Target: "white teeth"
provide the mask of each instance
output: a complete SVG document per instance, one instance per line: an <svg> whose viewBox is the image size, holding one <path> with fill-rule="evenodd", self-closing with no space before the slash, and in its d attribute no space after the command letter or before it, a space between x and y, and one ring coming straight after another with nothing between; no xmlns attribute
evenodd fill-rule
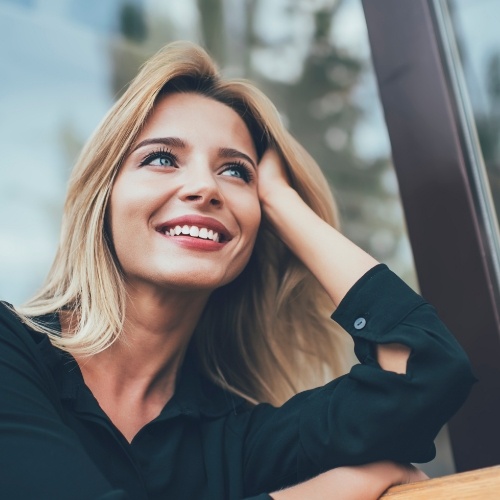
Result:
<svg viewBox="0 0 500 500"><path fill-rule="evenodd" d="M220 237L219 233L210 229L204 228L200 228L196 226L191 226L187 225L181 226L177 225L175 228L165 229L165 234L169 234L170 236L187 235L194 237L213 240L215 242L220 242Z"/></svg>

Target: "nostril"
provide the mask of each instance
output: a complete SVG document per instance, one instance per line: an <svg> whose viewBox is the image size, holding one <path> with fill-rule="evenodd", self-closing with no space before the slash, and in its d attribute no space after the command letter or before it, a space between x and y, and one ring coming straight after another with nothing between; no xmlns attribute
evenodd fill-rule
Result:
<svg viewBox="0 0 500 500"><path fill-rule="evenodd" d="M182 194L182 198L186 201L191 202L202 204L208 204L212 206L217 207L222 205L222 197L219 196L219 194L210 193L201 193L203 192L193 193L190 194L186 193Z"/></svg>

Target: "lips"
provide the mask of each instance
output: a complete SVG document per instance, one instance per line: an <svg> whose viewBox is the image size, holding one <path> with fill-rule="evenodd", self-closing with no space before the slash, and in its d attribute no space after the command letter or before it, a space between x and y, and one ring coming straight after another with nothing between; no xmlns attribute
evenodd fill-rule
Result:
<svg viewBox="0 0 500 500"><path fill-rule="evenodd" d="M160 233L174 237L183 236L213 241L217 243L226 243L232 239L230 232L222 223L210 217L194 216L183 216L172 219L158 225L154 228Z"/></svg>

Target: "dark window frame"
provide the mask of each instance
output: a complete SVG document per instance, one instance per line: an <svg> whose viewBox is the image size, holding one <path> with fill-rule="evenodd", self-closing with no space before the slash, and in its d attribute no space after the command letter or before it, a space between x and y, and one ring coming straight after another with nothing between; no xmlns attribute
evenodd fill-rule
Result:
<svg viewBox="0 0 500 500"><path fill-rule="evenodd" d="M448 424L457 472L500 464L500 300L498 272L498 247L496 223L491 208L487 184L482 184L480 156L474 142L474 125L463 115L466 111L454 71L447 53L439 0L362 0L376 75L392 148L392 153L422 295L437 308L440 315L467 351L479 380L465 405Z"/></svg>

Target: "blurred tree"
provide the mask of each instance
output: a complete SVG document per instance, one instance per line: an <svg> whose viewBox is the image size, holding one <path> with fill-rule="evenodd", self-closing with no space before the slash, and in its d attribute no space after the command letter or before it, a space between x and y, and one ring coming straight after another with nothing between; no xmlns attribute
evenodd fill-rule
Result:
<svg viewBox="0 0 500 500"><path fill-rule="evenodd" d="M301 79L289 89L290 95L287 114L290 120L290 131L310 149L331 183L341 210L344 229L347 235L379 258L388 261L396 251L398 243L404 232L400 219L390 215L396 209L395 198L397 194L387 192L381 179L386 171L391 167L386 157L373 160L361 159L353 143L354 134L364 114L353 95L367 68L359 58L340 50L331 43L330 37L331 27L338 4L332 9L321 9L314 13L315 29Z"/></svg>
<svg viewBox="0 0 500 500"><path fill-rule="evenodd" d="M119 27L118 36L110 38L109 42L111 55L110 60L112 64L110 74L113 96L118 97L122 94L131 80L137 73L140 66L149 55L148 51L145 50L144 43L147 39L148 29L146 21L144 8L142 4L132 4L126 1L120 6L118 15L119 19Z"/></svg>
<svg viewBox="0 0 500 500"><path fill-rule="evenodd" d="M267 49L279 63L280 54L286 53L285 48L295 47L292 57L302 58L302 70L297 78L285 82L277 81L257 68L250 68L246 70L277 106L284 117L290 131L313 155L323 169L335 193L341 212L344 232L367 250L395 267L410 283L417 284L410 259L402 264L400 250L406 239L403 217L391 162L387 156L370 160L360 157L353 142L354 135L363 117L363 111L359 106L354 95L361 80L368 68L366 61L335 46L332 42L332 24L343 2L335 1L289 2L285 7L289 15L301 18L304 24L310 16L313 24L312 35L299 43L287 36L272 42L256 35L255 31L245 34L245 39L252 44L247 51ZM301 51L297 49L301 42L306 44L305 50ZM393 176L392 186L387 187L387 178ZM250 25L253 31L256 25Z"/></svg>
<svg viewBox="0 0 500 500"><path fill-rule="evenodd" d="M142 6L129 3L125 3L120 10L120 31L126 39L139 43L143 42L148 37L147 28L144 17L144 10Z"/></svg>
<svg viewBox="0 0 500 500"><path fill-rule="evenodd" d="M224 0L197 0L197 4L202 25L201 39L205 47L212 56L221 64L226 62L226 43L224 15Z"/></svg>
<svg viewBox="0 0 500 500"><path fill-rule="evenodd" d="M109 39L110 62L111 66L110 71L111 89L114 97L118 97L124 92L130 82L134 78L142 64L162 46L175 39L175 27L170 20L145 7L144 0L136 0L132 3L124 0L119 9L119 31L118 36Z"/></svg>

